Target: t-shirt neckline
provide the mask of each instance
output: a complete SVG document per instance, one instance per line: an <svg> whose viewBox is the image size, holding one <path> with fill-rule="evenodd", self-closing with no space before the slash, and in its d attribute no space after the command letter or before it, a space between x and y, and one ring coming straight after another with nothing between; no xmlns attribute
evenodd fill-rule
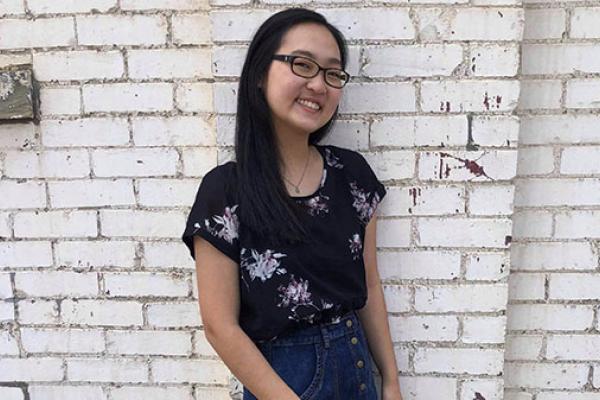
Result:
<svg viewBox="0 0 600 400"><path fill-rule="evenodd" d="M317 189L311 194L303 196L292 196L288 194L289 197L294 200L299 200L308 199L316 196L323 188L327 179L327 164L322 145L313 144L321 156L323 163L323 168L321 176L320 183Z"/></svg>

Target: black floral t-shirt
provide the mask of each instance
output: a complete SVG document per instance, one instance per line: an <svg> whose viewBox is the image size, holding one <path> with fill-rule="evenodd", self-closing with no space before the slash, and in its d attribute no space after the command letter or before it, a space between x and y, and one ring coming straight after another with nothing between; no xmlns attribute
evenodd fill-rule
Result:
<svg viewBox="0 0 600 400"><path fill-rule="evenodd" d="M325 161L320 186L312 195L292 198L305 209L304 221L315 243L274 246L240 226L235 191L235 163L231 161L216 167L205 175L200 185L182 237L194 259L193 236L198 234L239 265L240 310L239 325L253 341L271 340L285 333L317 323L334 321L349 311L362 308L366 304L367 292L363 254L363 244L366 226L386 193L386 189L360 153L332 145L315 145Z"/></svg>

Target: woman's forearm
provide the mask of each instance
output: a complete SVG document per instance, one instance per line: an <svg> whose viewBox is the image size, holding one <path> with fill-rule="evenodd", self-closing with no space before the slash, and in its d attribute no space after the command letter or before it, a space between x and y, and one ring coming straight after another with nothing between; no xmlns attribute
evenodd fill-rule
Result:
<svg viewBox="0 0 600 400"><path fill-rule="evenodd" d="M299 398L292 390L279 376L270 365L254 343L238 325L237 327L219 329L211 334L206 331L207 339L216 352L231 371L246 388L260 400L299 400Z"/></svg>

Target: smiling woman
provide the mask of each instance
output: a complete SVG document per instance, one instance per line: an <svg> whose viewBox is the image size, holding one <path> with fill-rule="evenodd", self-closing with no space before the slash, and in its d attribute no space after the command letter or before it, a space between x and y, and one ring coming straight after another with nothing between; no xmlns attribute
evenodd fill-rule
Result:
<svg viewBox="0 0 600 400"><path fill-rule="evenodd" d="M299 400L352 399L376 400L378 396L372 371L371 354L382 376L382 395L385 400L400 400L398 374L375 256L376 210L387 191L360 153L335 146L318 144L329 131L335 119L344 87L351 77L345 70L347 60L345 42L340 32L316 12L299 8L285 10L270 17L257 31L249 47L239 83L235 149L237 159L214 168L203 178L182 237L196 261L200 308L207 339L230 369L244 385L244 400L265 399Z"/></svg>

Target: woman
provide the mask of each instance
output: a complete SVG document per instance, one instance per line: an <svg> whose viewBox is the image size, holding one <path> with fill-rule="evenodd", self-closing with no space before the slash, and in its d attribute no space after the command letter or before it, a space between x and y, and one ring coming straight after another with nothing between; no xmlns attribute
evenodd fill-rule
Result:
<svg viewBox="0 0 600 400"><path fill-rule="evenodd" d="M396 364L376 262L375 233L375 210L386 191L362 156L357 152L334 146L317 145L329 130L336 116L343 88L350 78L345 71L347 53L343 36L318 13L299 8L285 10L270 17L258 30L249 47L239 84L235 148L236 160L213 168L203 179L188 219L183 239L196 261L200 309L207 340L244 386L244 400L259 399L294 400L303 399L376 400L377 394L371 371L370 352L382 376L382 398L388 400L401 400Z"/></svg>

